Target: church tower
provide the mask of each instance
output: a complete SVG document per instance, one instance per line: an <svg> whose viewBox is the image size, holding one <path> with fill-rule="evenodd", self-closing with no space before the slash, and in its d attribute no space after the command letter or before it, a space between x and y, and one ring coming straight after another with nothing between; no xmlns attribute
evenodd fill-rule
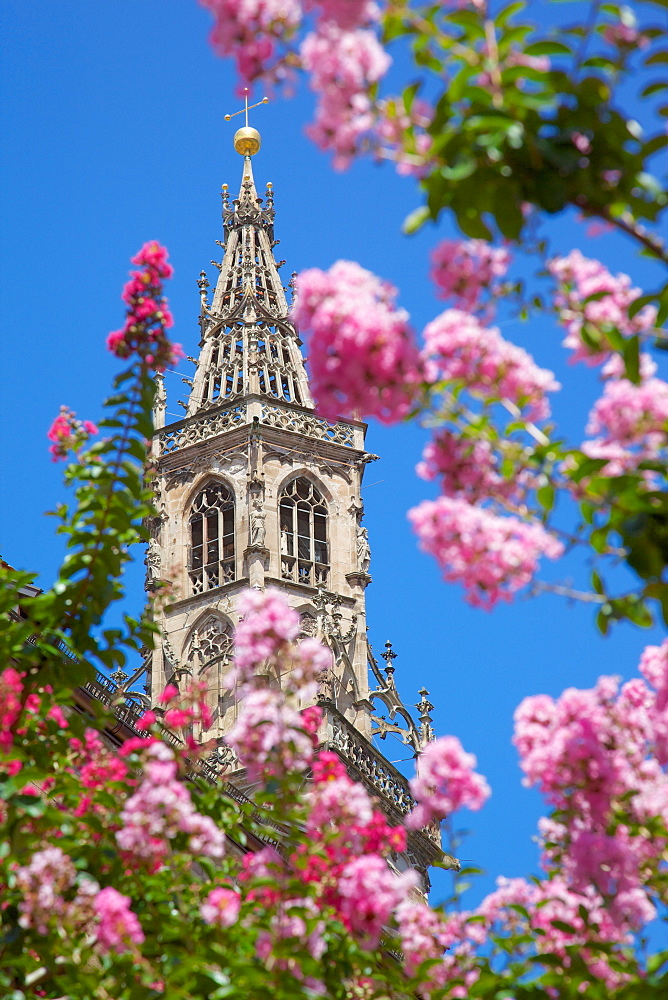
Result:
<svg viewBox="0 0 668 1000"><path fill-rule="evenodd" d="M157 511L147 556L147 589L164 580L170 587L156 611L162 639L154 652L147 689L153 705L168 682L185 687L190 678L205 681L213 717L212 729L194 735L201 741L216 739L219 748L211 757L212 768L234 774L235 763L224 741L239 711L235 692L225 685L240 592L249 587L278 587L301 616L302 634L319 637L332 651L332 670L323 681L319 701L324 711L322 743L338 752L354 776L364 781L396 820L413 806L406 781L373 744L372 736L396 735L416 753L433 736L427 692L422 691L417 722L400 701L393 679L395 655L388 642L382 670L374 658L366 636L365 589L369 583L370 551L362 517L361 485L367 463L377 457L365 452L365 424L352 420L327 421L315 414L297 332L290 318L290 304L278 272L285 262L275 260L273 185L267 184L265 198L258 197L250 159L261 146L257 130L245 127L235 134L235 149L244 156L240 193L233 201L223 185L223 256L212 297L205 272L200 273L200 342L189 393L185 418L164 426L166 399L161 376L155 403L154 484ZM434 837L417 833L412 847L416 867L422 868L440 852ZM375 706L380 700L387 714L379 715Z"/></svg>

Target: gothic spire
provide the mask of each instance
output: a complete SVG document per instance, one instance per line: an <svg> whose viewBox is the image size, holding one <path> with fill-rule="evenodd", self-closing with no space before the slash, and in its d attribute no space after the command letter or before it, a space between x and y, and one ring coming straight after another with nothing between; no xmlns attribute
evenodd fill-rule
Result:
<svg viewBox="0 0 668 1000"><path fill-rule="evenodd" d="M224 255L211 305L207 303L205 277L200 282L202 300L200 353L189 399L187 415L191 416L226 402L257 394L311 409L312 405L297 333L289 318L289 305L277 270L284 262L275 262L273 186L268 182L265 199L258 197L250 158L261 148L258 130L245 125L234 136L235 149L245 157L239 196L230 203L227 184L223 186Z"/></svg>

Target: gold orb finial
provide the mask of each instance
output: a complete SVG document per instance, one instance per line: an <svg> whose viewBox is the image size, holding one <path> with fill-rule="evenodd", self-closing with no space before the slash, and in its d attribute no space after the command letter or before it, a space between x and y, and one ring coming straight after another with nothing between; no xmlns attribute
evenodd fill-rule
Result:
<svg viewBox="0 0 668 1000"><path fill-rule="evenodd" d="M243 126L237 130L234 136L234 148L240 155L247 156L253 156L258 152L261 146L261 137L258 130L250 126Z"/></svg>

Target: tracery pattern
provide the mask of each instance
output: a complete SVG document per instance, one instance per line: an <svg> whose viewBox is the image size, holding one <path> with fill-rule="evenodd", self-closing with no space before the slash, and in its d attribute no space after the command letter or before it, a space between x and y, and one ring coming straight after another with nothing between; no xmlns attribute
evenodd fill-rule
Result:
<svg viewBox="0 0 668 1000"><path fill-rule="evenodd" d="M327 533L327 510L323 497L313 484L304 476L290 482L282 493L279 507L280 517L281 575L283 579L312 586L327 585L329 573L329 559Z"/></svg>
<svg viewBox="0 0 668 1000"><path fill-rule="evenodd" d="M235 580L234 498L228 487L218 481L207 484L193 502L189 521L190 537L189 570L192 592L198 594Z"/></svg>

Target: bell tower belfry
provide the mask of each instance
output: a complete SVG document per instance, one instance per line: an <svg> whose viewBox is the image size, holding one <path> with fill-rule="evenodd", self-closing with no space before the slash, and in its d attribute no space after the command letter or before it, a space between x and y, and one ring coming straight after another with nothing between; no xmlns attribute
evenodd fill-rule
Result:
<svg viewBox="0 0 668 1000"><path fill-rule="evenodd" d="M365 590L369 582L370 549L363 524L362 481L367 463L377 457L365 451L365 424L352 420L327 421L315 413L296 329L279 272L284 262L275 260L273 188L268 183L264 199L257 196L251 160L260 148L260 133L246 125L235 134L235 148L244 158L239 196L233 200L223 185L223 257L212 296L205 271L200 274L200 349L193 378L184 379L190 390L184 419L166 425L164 379L159 375L154 409L153 482L158 516L153 520L147 556L147 591L166 584L155 610L161 636L148 664L147 692L153 706L168 682L185 688L192 679L205 684L213 718L210 729L193 734L200 741L216 741L217 749L209 759L212 777L221 772L239 773L224 740L238 714L239 702L227 682L239 596L246 587L278 587L301 616L302 635L317 636L332 651L332 668L322 682L318 699L324 711L321 744L338 752L353 776L365 783L396 822L413 807L407 781L371 741L395 736L416 755L433 736L428 691L421 689L417 720L401 701L394 680L394 652L387 642L381 667L373 655L366 633ZM407 862L422 871L441 853L438 831L411 832Z"/></svg>

